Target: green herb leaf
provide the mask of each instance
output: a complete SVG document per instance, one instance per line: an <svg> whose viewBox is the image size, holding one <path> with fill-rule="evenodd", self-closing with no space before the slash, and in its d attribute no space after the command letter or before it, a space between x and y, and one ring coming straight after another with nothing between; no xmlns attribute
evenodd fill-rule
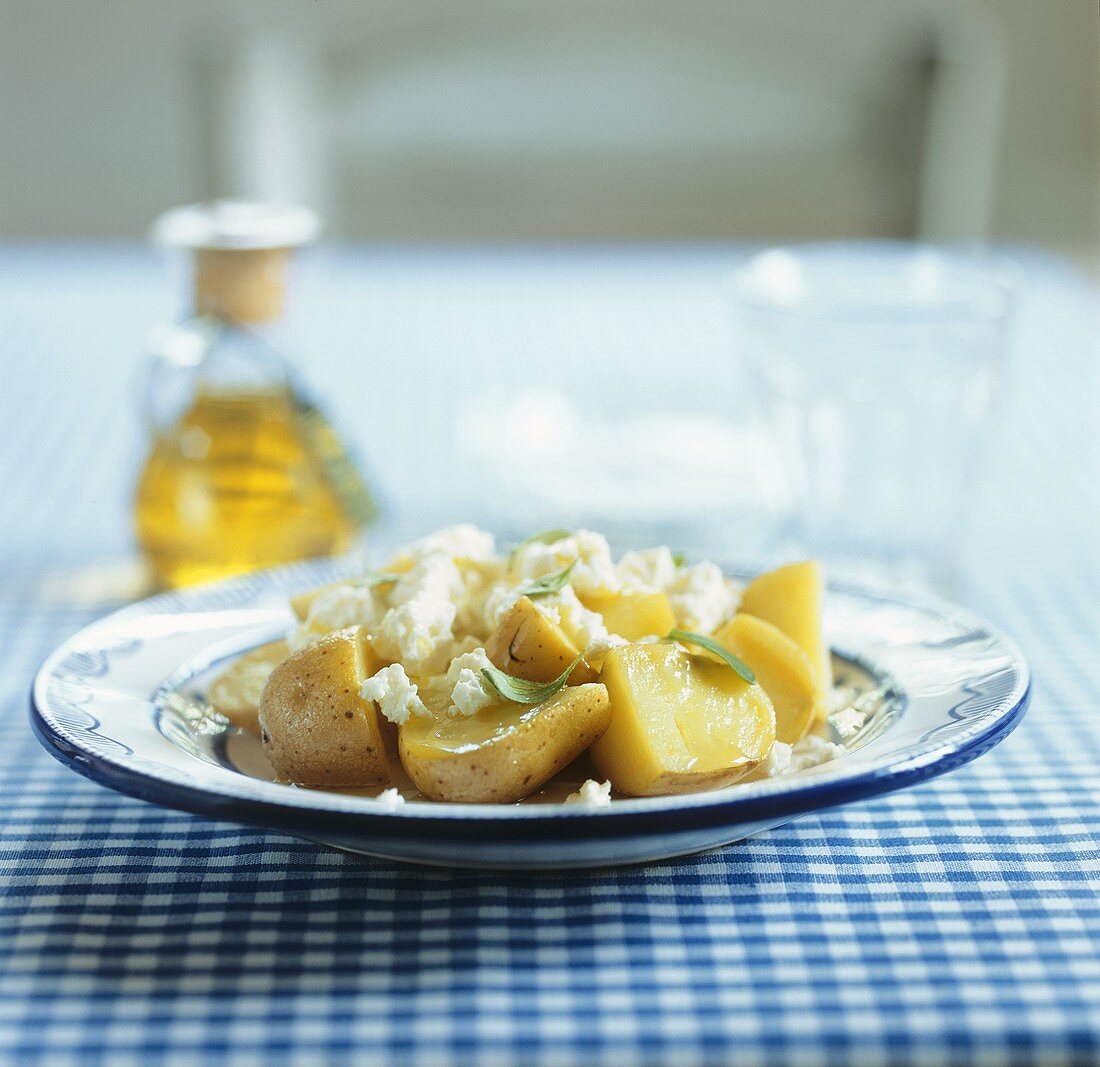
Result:
<svg viewBox="0 0 1100 1067"><path fill-rule="evenodd" d="M534 535L517 544L509 555L508 564L510 568L520 551L528 546L536 544L550 544L571 536L572 531L564 529L552 529Z"/></svg>
<svg viewBox="0 0 1100 1067"><path fill-rule="evenodd" d="M711 638L703 635L677 629L669 630L667 638L676 641L701 647L718 656L747 683L752 684L756 681L755 673L742 661L731 654L718 643Z"/></svg>
<svg viewBox="0 0 1100 1067"><path fill-rule="evenodd" d="M535 598L560 592L569 581L571 573L580 559L574 559L571 563L560 571L534 580L520 590L520 595L530 598Z"/></svg>
<svg viewBox="0 0 1100 1067"><path fill-rule="evenodd" d="M675 567L680 568L686 565L687 559L686 553L681 552L672 553L672 559Z"/></svg>
<svg viewBox="0 0 1100 1067"><path fill-rule="evenodd" d="M482 668L481 673L494 691L504 699L518 703L532 705L544 702L564 688L570 675L582 658L579 654L562 674L549 683L539 683L513 677L494 667Z"/></svg>
<svg viewBox="0 0 1100 1067"><path fill-rule="evenodd" d="M392 573L371 571L367 571L363 576L356 580L353 584L361 588L374 588L381 585L392 584L398 582L402 576L396 573Z"/></svg>

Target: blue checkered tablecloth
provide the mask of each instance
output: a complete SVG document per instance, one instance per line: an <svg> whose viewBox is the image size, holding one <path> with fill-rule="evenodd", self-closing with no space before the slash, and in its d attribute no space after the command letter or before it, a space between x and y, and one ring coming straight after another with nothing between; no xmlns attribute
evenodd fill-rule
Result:
<svg viewBox="0 0 1100 1067"><path fill-rule="evenodd" d="M125 499L141 447L129 396L143 333L171 304L151 260L137 248L45 247L0 251L0 1060L16 1063L376 1062L381 1064L1100 1063L1100 552L1097 548L1100 377L1096 292L1069 269L1034 253L1020 255L1026 281L1010 391L983 487L964 600L1020 640L1035 666L1035 700L1022 726L997 750L957 772L904 793L811 816L720 852L628 870L524 875L416 870L341 854L299 840L170 812L110 793L55 764L29 735L25 709L32 672L53 645L107 609L108 563L126 555ZM303 316L312 379L384 474L394 510L415 526L430 499L433 519L458 517L476 495L441 413L481 386L481 370L518 353L570 375L595 359L656 367L672 347L701 369L725 357L724 250L629 252L335 252L310 264L299 293ZM418 415L402 402L362 406L348 377L367 370L389 398L419 397Z"/></svg>

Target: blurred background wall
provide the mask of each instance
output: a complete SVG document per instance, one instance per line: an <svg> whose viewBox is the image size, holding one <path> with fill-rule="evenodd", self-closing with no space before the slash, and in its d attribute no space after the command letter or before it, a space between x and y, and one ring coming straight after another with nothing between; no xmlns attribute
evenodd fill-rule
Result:
<svg viewBox="0 0 1100 1067"><path fill-rule="evenodd" d="M0 0L0 238L137 237L166 205L218 195L264 195L304 200L324 212L338 237L387 241L674 240L880 235L954 240L991 239L1040 243L1095 267L1098 219L1098 14L1095 0L678 0L172 0Z"/></svg>

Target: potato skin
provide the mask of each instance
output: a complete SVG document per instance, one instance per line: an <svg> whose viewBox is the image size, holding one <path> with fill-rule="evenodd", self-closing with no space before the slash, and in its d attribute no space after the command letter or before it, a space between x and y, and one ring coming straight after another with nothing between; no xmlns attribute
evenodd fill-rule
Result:
<svg viewBox="0 0 1100 1067"><path fill-rule="evenodd" d="M531 794L588 748L608 728L611 712L606 688L598 683L569 687L536 708L522 708L512 704L484 710L479 716L500 715L504 728L483 743L466 746L467 750L449 751L443 746L434 746L430 734L436 724L423 719L409 721L400 728L399 745L402 763L410 778L426 797L438 801L462 803L514 803ZM460 720L443 725L459 735L465 726Z"/></svg>
<svg viewBox="0 0 1100 1067"><path fill-rule="evenodd" d="M513 677L535 682L548 683L559 677L576 658L578 651L558 625L547 616L527 597L520 597L505 615L486 643L486 654L493 664ZM597 673L582 659L569 675L569 685L574 686L596 681Z"/></svg>
<svg viewBox="0 0 1100 1067"><path fill-rule="evenodd" d="M746 762L745 764L725 770L705 772L666 772L650 782L644 791L635 794L641 796L655 796L678 795L715 790L734 784L744 778L759 765L755 762ZM597 770L601 775L605 773L596 761Z"/></svg>
<svg viewBox="0 0 1100 1067"><path fill-rule="evenodd" d="M359 697L360 686L374 665L357 627L328 635L292 654L274 669L260 700L259 719L265 751L277 774L297 784L314 787L355 787L389 783L390 777L385 745L376 705Z"/></svg>

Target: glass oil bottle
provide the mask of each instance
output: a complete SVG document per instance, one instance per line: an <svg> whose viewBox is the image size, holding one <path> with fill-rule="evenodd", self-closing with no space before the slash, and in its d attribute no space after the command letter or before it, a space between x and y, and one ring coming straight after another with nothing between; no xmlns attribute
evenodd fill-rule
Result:
<svg viewBox="0 0 1100 1067"><path fill-rule="evenodd" d="M279 336L291 250L315 238L317 218L303 209L225 202L179 209L161 217L153 231L163 243L188 251L192 257L193 313L182 322L158 329L152 336L145 402L152 442L135 492L135 533L154 581L160 587L182 586L306 558L344 553L357 545L364 527L377 515L374 502L345 447L322 411L306 396L284 353Z"/></svg>

